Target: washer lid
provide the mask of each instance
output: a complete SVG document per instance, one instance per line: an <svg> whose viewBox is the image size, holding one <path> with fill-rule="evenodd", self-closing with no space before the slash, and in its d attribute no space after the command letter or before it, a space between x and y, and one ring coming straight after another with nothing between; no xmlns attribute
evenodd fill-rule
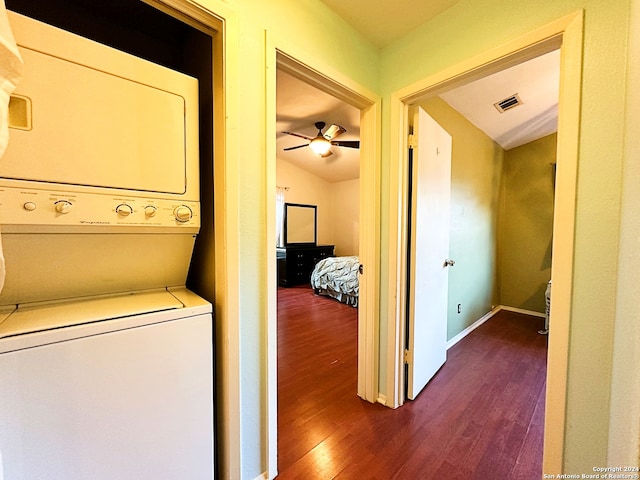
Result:
<svg viewBox="0 0 640 480"><path fill-rule="evenodd" d="M170 310L183 308L183 303L165 289L151 291L137 292L126 294L84 298L51 303L39 303L19 305L12 313L0 316L0 339L15 336L84 324Z"/></svg>

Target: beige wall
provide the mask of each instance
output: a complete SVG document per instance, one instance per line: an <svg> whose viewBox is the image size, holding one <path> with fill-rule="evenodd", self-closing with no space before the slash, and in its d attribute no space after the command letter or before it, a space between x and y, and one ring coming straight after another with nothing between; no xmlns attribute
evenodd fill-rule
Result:
<svg viewBox="0 0 640 480"><path fill-rule="evenodd" d="M359 179L332 183L305 171L287 161L278 158L276 172L276 186L287 187L285 202L317 205L318 223L318 244L330 244L335 245L335 255L358 255L359 215Z"/></svg>
<svg viewBox="0 0 640 480"><path fill-rule="evenodd" d="M359 179L332 183L331 185L332 207L333 236L336 247L335 254L341 256L358 255L359 229Z"/></svg>
<svg viewBox="0 0 640 480"><path fill-rule="evenodd" d="M332 210L331 187L330 183L297 167L290 163L283 160L277 160L276 179L277 186L282 187L287 187L288 189L285 193L285 201L289 203L296 203L313 205L317 205L317 244L333 244L333 231Z"/></svg>
<svg viewBox="0 0 640 480"><path fill-rule="evenodd" d="M548 282L551 278L551 248L553 224L554 168L556 157L556 143L557 135L553 134L505 152L503 189L499 234L500 282L500 301L502 305L544 313L545 309L545 300L544 293Z"/></svg>

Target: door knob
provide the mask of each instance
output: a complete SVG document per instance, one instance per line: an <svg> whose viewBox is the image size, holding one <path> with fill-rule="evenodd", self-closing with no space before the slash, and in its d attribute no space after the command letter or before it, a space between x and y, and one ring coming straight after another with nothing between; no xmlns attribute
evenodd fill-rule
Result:
<svg viewBox="0 0 640 480"><path fill-rule="evenodd" d="M445 259L444 263L444 267L453 266L455 265L455 261L450 259Z"/></svg>

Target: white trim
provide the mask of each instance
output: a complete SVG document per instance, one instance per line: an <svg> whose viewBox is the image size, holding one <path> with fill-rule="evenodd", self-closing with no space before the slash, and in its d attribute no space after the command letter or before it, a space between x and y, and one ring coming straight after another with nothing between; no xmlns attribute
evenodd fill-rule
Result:
<svg viewBox="0 0 640 480"><path fill-rule="evenodd" d="M512 307L500 305L494 308L472 324L452 338L447 341L447 351L477 328L486 322L502 310L536 317L545 318L545 314L543 313Z"/></svg>
<svg viewBox="0 0 640 480"><path fill-rule="evenodd" d="M377 398L377 403L387 406L387 399L385 394L380 393Z"/></svg>
<svg viewBox="0 0 640 480"><path fill-rule="evenodd" d="M519 308L507 306L500 305L497 309L498 310L503 310L527 315L536 317L545 318L545 313L542 313L534 311Z"/></svg>
<svg viewBox="0 0 640 480"><path fill-rule="evenodd" d="M392 93L390 105L390 132L398 132L397 135L390 134L389 201L390 205L389 218L389 227L390 235L388 248L389 254L387 296L389 300L387 314L389 324L387 336L387 375L386 382L388 406L395 409L404 403L404 366L406 305L405 300L407 296L406 285L407 232L408 152L407 140L409 131L408 122L409 108L398 93Z"/></svg>
<svg viewBox="0 0 640 480"><path fill-rule="evenodd" d="M276 136L269 134L270 120L275 122L276 104L276 50L269 33L266 29L264 33L265 47L265 123L267 131L265 142L266 159L265 180L266 209L265 214L266 235L265 256L267 260L266 301L266 313L267 317L266 332L263 348L266 353L266 407L264 423L266 430L263 436L265 443L263 449L267 464L262 466L267 470L260 478L274 478L278 475L277 406L278 398L277 375L277 356L277 280L277 261L272 240L276 238L275 206L276 202Z"/></svg>
<svg viewBox="0 0 640 480"><path fill-rule="evenodd" d="M265 472L263 472L263 473L257 476L254 480L268 480L269 477L267 473Z"/></svg>
<svg viewBox="0 0 640 480"><path fill-rule="evenodd" d="M473 331L493 317L502 307L497 307L492 310L483 316L451 339L447 341L447 350L452 347L468 335Z"/></svg>

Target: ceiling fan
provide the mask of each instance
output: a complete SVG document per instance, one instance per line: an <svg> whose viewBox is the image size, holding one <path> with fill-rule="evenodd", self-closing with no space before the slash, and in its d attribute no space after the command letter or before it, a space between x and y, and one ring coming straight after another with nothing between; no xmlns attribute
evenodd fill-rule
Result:
<svg viewBox="0 0 640 480"><path fill-rule="evenodd" d="M313 138L298 133L286 131L282 133L309 140L309 143L292 147L284 148L285 151L292 150L308 146L317 154L324 158L332 155L331 146L335 146L353 148L359 148L360 141L336 141L335 138L345 133L346 129L341 126L333 124L323 133L322 132L325 126L325 122L316 122L315 126L318 130L318 134Z"/></svg>

